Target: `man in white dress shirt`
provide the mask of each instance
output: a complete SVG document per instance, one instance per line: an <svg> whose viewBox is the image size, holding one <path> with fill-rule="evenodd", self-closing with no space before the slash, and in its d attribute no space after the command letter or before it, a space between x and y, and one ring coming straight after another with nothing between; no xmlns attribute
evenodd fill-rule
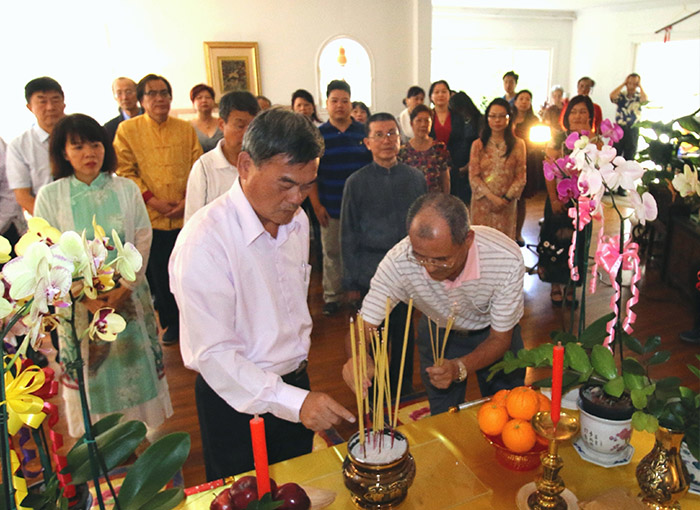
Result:
<svg viewBox="0 0 700 510"><path fill-rule="evenodd" d="M27 107L36 117L36 124L17 138L11 141L8 146L6 163L8 184L13 191L18 204L33 215L35 197L41 187L52 182L51 170L49 162L48 147L49 137L56 123L64 117L64 111L65 107L63 90L57 81L49 77L41 77L32 80L25 85L25 96L27 103Z"/></svg>
<svg viewBox="0 0 700 510"><path fill-rule="evenodd" d="M301 115L277 108L260 113L248 127L237 163L239 177L228 192L193 215L180 233L170 261L171 286L180 308L180 346L185 366L199 372L195 389L207 478L211 480L253 469L249 421L254 414L264 415L269 462L277 462L312 451L313 431L326 429L344 419L354 423L355 417L327 394L310 391L306 367L312 323L307 303L308 286L311 268L308 264L309 240L309 221L300 207L316 178L319 159L325 146L318 130Z"/></svg>
<svg viewBox="0 0 700 510"><path fill-rule="evenodd" d="M239 175L236 166L246 128L260 110L257 99L250 92L242 91L234 91L223 95L219 103L219 126L223 134L223 139L219 141L214 149L202 155L194 164L188 178L184 218L185 223L199 209L212 202L227 191Z"/></svg>

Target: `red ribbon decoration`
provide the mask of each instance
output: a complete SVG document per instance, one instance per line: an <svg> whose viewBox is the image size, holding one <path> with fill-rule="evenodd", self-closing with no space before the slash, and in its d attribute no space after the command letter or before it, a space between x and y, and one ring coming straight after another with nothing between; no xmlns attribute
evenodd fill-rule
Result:
<svg viewBox="0 0 700 510"><path fill-rule="evenodd" d="M699 270L697 274L698 282L696 284L696 288L699 292L700 290L700 272Z"/></svg>
<svg viewBox="0 0 700 510"><path fill-rule="evenodd" d="M626 315L622 327L628 334L633 331L631 325L636 319L636 315L631 308L639 301L639 292L636 285L641 278L639 269L640 261L638 253L639 247L637 243L629 241L624 245L622 253L620 253L620 236L611 237L605 236L595 255L595 268L599 265L603 267L609 276L614 292L610 302L610 306L614 314L613 319L607 323L608 336L603 344L610 349L610 344L614 337L614 327L620 312L617 307L617 302L621 294L621 290L616 278L620 270L632 270L632 280L630 285L631 295L626 304Z"/></svg>
<svg viewBox="0 0 700 510"><path fill-rule="evenodd" d="M45 374L45 383L41 388L33 393L44 401L42 412L46 414L48 419L49 435L51 442L51 457L55 465L55 469L59 484L64 490L64 496L70 499L74 497L76 493L75 487L72 483L72 476L68 473L64 474L60 473L67 467L67 460L65 456L59 454L59 450L63 445L63 435L53 429L59 420L58 409L56 405L47 401L58 394L59 383L55 379L55 374L52 368L46 367L42 369ZM30 360L24 359L22 365L30 365L34 363Z"/></svg>

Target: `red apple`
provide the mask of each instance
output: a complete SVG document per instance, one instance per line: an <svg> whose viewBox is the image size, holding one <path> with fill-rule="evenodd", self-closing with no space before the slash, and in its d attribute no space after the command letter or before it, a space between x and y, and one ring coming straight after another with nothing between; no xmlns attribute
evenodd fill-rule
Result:
<svg viewBox="0 0 700 510"><path fill-rule="evenodd" d="M248 489L252 488L257 492L257 480L255 476L246 476L239 479L233 483L229 489L232 495L240 490ZM274 479L270 478L270 482L271 492L273 496L277 489L277 485Z"/></svg>
<svg viewBox="0 0 700 510"><path fill-rule="evenodd" d="M311 504L308 496L301 486L295 483L287 483L280 486L273 494L273 499L279 501L285 501L277 510L309 510Z"/></svg>
<svg viewBox="0 0 700 510"><path fill-rule="evenodd" d="M231 500L231 495L228 490L224 490L215 497L210 506L210 510L234 510Z"/></svg>
<svg viewBox="0 0 700 510"><path fill-rule="evenodd" d="M231 494L231 504L232 502L231 510L245 510L252 501L257 501L258 499L257 489L254 487L249 487L244 489L240 489L236 491Z"/></svg>

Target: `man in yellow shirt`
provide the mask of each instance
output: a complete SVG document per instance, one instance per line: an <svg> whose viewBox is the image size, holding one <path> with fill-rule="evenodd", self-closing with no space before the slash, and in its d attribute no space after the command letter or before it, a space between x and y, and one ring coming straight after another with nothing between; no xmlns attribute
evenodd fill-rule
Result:
<svg viewBox="0 0 700 510"><path fill-rule="evenodd" d="M167 345L177 343L179 339L178 308L169 286L168 261L178 234L183 224L186 186L190 170L195 162L203 153L193 127L188 122L169 116L172 98L172 89L165 77L149 74L140 80L137 86L137 96L146 114L125 121L120 124L115 135L114 145L118 158L117 174L132 179L140 187L153 228L153 238L147 271L162 329L167 329L163 336L163 343Z"/></svg>

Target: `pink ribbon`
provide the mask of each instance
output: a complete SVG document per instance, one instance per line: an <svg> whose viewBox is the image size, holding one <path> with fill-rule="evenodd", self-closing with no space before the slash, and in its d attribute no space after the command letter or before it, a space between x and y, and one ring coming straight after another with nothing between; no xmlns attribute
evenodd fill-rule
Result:
<svg viewBox="0 0 700 510"><path fill-rule="evenodd" d="M572 207L568 209L568 216L572 219L573 227L572 241L569 247L568 256L568 262L571 278L574 282L579 280L579 273L577 265L575 263L575 249L577 241L577 231L581 230L594 219L601 221L601 234L603 231L602 211L592 215L591 211L595 210L595 202L588 197L584 196L579 196L576 207Z"/></svg>
<svg viewBox="0 0 700 510"><path fill-rule="evenodd" d="M616 278L620 270L632 270L632 279L630 287L631 295L626 304L626 315L622 327L628 334L633 332L631 325L636 319L636 315L631 308L639 301L639 292L636 285L641 278L639 267L640 261L638 253L639 244L629 241L625 244L622 253L620 253L620 236L611 237L604 236L596 251L594 271L600 264L609 276L614 293L610 301L610 306L614 314L613 319L607 323L608 336L603 344L609 348L614 336L614 327L620 312L617 307L617 302L621 294L621 290ZM594 276L591 281L596 281Z"/></svg>

